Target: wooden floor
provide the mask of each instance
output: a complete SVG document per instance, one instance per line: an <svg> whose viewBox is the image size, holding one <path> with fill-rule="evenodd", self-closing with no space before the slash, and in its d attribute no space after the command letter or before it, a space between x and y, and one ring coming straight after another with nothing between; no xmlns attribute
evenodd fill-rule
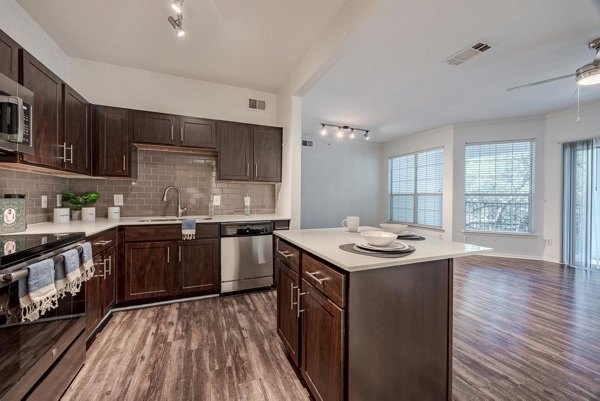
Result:
<svg viewBox="0 0 600 401"><path fill-rule="evenodd" d="M600 272L592 273L563 268L556 264L485 257L471 257L455 261L454 312L454 361L453 388L455 400L600 400ZM140 310L116 313L89 351L86 364L65 395L64 400L307 400L308 395L285 358L275 331L275 292L262 292L248 295L208 299Z"/></svg>

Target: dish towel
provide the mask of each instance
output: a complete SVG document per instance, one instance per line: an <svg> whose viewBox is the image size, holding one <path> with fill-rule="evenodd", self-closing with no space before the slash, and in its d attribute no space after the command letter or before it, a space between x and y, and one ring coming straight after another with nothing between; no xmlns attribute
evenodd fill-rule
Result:
<svg viewBox="0 0 600 401"><path fill-rule="evenodd" d="M18 281L19 302L21 309L21 321L23 322L36 320L47 311L58 306L58 293L54 281L55 276L53 259L47 259L40 262L34 263L27 267L28 271L28 277Z"/></svg>
<svg viewBox="0 0 600 401"><path fill-rule="evenodd" d="M81 245L82 251L80 265L79 264L80 278L80 282L82 283L91 279L94 275L95 270L93 261L92 248L90 242L86 242Z"/></svg>
<svg viewBox="0 0 600 401"><path fill-rule="evenodd" d="M195 239L196 225L196 220L194 219L184 219L186 220L182 220L182 240L191 240Z"/></svg>
<svg viewBox="0 0 600 401"><path fill-rule="evenodd" d="M62 258L62 261L55 263L55 285L61 298L65 296L68 291L72 295L77 294L80 290L81 286L81 282L80 259L78 251L75 248L61 254Z"/></svg>

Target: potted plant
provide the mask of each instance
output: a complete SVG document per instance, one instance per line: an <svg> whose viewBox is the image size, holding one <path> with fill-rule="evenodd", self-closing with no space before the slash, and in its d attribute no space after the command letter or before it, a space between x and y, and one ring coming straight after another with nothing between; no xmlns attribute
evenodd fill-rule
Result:
<svg viewBox="0 0 600 401"><path fill-rule="evenodd" d="M63 206L71 209L71 220L81 220L81 208L87 205L94 204L100 197L99 193L95 192L87 192L80 195L75 194L70 192L63 192L62 196L63 198Z"/></svg>

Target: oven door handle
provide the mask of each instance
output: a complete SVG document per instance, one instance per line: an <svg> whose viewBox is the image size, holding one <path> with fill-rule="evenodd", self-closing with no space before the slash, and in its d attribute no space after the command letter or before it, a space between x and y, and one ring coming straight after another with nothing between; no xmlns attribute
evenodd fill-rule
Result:
<svg viewBox="0 0 600 401"><path fill-rule="evenodd" d="M18 113L18 131L15 138L8 141L20 143L23 142L24 134L24 110L23 108L24 104L23 99L17 96L0 96L0 103L9 103L17 105Z"/></svg>

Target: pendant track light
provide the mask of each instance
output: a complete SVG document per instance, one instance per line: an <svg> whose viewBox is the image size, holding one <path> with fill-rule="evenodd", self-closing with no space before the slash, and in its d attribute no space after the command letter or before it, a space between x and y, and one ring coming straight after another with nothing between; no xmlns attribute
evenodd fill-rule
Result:
<svg viewBox="0 0 600 401"><path fill-rule="evenodd" d="M337 125L325 123L321 123L321 128L319 131L322 137L327 135L327 127L331 127L336 129L336 138L341 139L347 135L350 139L355 139L357 133L356 131L364 132L363 136L365 140L370 140L369 134L369 130L358 128L353 127L346 125Z"/></svg>
<svg viewBox="0 0 600 401"><path fill-rule="evenodd" d="M176 19L171 16L168 17L168 21L175 30L177 37L182 37L186 34L183 28L183 14L182 16L183 8L183 0L174 0L171 4L171 8L178 14Z"/></svg>

